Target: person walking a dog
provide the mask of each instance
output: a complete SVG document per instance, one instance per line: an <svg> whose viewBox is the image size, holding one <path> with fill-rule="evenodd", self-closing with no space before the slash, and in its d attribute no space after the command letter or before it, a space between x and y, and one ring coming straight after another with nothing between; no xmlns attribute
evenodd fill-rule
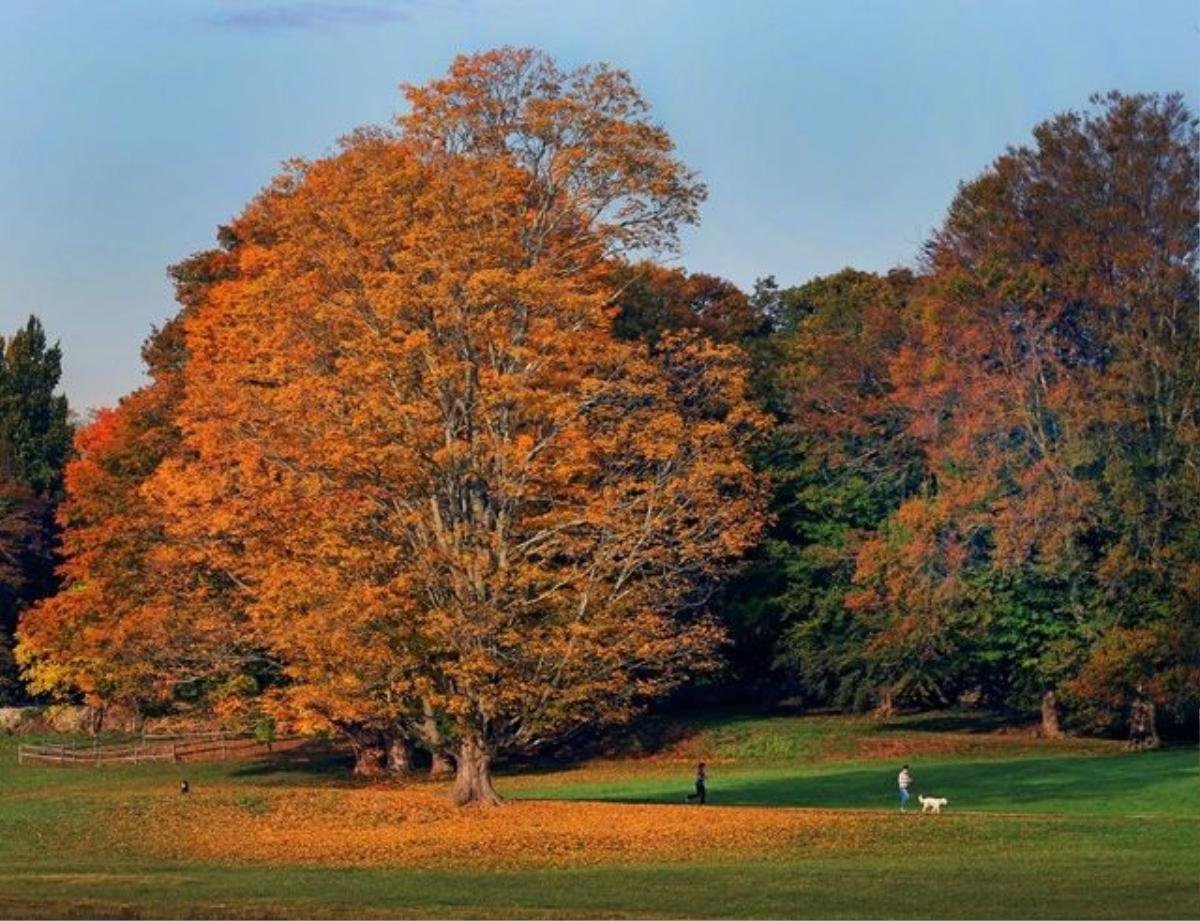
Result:
<svg viewBox="0 0 1200 921"><path fill-rule="evenodd" d="M900 811L904 812L910 797L909 788L912 783L912 776L909 771L908 765L903 765L898 777L898 782L900 805Z"/></svg>
<svg viewBox="0 0 1200 921"><path fill-rule="evenodd" d="M706 766L704 762L700 762L697 766L695 781L695 792L687 795L686 800L689 803L695 802L700 805L706 804Z"/></svg>

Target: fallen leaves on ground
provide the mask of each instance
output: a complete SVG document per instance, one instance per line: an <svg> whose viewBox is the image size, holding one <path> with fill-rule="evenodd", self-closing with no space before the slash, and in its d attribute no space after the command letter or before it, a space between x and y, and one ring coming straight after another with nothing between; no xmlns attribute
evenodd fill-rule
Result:
<svg viewBox="0 0 1200 921"><path fill-rule="evenodd" d="M586 866L600 864L723 860L744 857L847 850L869 843L884 833L875 815L825 810L534 801L516 801L494 809L458 809L447 801L445 789L432 784L398 788L258 789L251 795L234 788L214 789L146 804L140 815L126 814L138 824L140 842L160 856L230 862L254 861L326 865L493 868Z"/></svg>

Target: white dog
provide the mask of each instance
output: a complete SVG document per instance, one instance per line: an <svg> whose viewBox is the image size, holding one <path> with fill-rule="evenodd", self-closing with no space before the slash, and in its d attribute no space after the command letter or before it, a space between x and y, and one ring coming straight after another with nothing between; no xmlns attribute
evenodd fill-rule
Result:
<svg viewBox="0 0 1200 921"><path fill-rule="evenodd" d="M942 807L948 805L948 799L942 798L927 797L922 795L918 797L921 807L922 813L930 813L939 814Z"/></svg>

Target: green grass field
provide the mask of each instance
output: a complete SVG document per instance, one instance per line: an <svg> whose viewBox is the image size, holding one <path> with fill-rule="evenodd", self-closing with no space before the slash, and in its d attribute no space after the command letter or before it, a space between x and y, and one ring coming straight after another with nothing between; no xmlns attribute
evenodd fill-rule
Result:
<svg viewBox="0 0 1200 921"><path fill-rule="evenodd" d="M176 796L177 767L67 768L17 766L15 739L0 739L0 916L461 916L1014 917L1195 918L1200 914L1200 758L1193 747L1130 755L1109 743L1074 741L1051 743L981 731L992 727L974 717L955 714L883 724L835 717L760 717L726 714L691 724L665 751L649 757L602 760L557 769L529 768L501 777L500 790L517 800L585 800L682 805L695 758L709 760L711 809L768 806L847 810L878 833L862 846L758 855L752 844L742 858L498 870L451 868L325 866L265 859L252 862L164 858L141 847L139 827L147 808ZM250 811L269 797L354 789L337 758L187 766L187 774L197 791L219 787ZM918 789L951 799L944 816L896 815L893 780L901 759L911 764Z"/></svg>

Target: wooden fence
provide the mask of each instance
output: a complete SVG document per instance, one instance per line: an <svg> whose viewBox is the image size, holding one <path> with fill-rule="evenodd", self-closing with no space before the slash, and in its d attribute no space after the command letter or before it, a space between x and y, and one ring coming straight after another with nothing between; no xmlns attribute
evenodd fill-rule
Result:
<svg viewBox="0 0 1200 921"><path fill-rule="evenodd" d="M43 763L71 766L97 766L109 764L134 764L152 762L173 762L240 759L295 747L305 741L298 736L262 742L249 733L198 733L194 734L146 734L132 741L103 744L97 741L54 744L22 744L18 746L18 763Z"/></svg>

